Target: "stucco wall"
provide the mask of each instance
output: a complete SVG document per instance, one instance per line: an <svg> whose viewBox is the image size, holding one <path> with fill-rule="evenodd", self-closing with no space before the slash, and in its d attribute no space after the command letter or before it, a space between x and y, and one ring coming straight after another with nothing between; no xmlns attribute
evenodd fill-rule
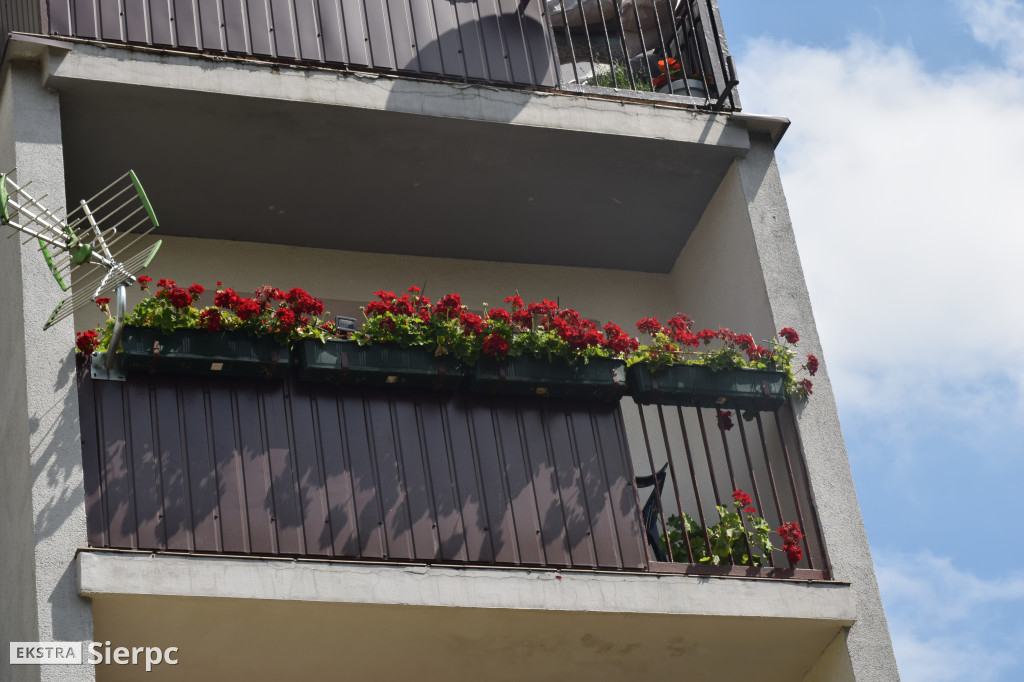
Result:
<svg viewBox="0 0 1024 682"><path fill-rule="evenodd" d="M857 607L857 622L849 631L847 646L855 678L862 682L899 680L891 642L883 609L828 373L826 359L821 348L788 209L771 143L767 136L752 136L752 151L738 165L739 177L746 203L775 328L790 326L801 332L800 354L813 353L821 360L821 368L814 380L814 393L812 399L797 405L797 415L811 483L835 579L852 583Z"/></svg>
<svg viewBox="0 0 1024 682"><path fill-rule="evenodd" d="M0 606L0 638L3 642L0 664L5 679L92 680L93 668L86 666L7 666L7 641L80 641L92 638L92 616L89 602L76 594L74 560L75 549L86 545L86 533L72 326L70 319L44 332L42 326L62 295L48 271L36 245L16 238L0 240L0 282L3 286L0 355L0 410L4 415L0 456L0 524L0 577L3 583ZM58 96L41 87L38 66L14 63L5 75L0 110L0 164L5 170L16 166L22 184L31 179L34 196L64 197L63 159Z"/></svg>

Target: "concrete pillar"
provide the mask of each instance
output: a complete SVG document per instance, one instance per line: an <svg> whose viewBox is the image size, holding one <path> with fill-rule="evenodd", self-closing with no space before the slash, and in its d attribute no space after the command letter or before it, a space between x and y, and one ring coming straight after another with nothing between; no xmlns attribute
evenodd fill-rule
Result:
<svg viewBox="0 0 1024 682"><path fill-rule="evenodd" d="M36 243L7 237L10 228L0 228L4 234L0 241L0 416L0 558L0 677L6 680L95 680L93 665L9 666L9 641L92 641L91 603L76 593L75 550L87 544L82 461L75 371L73 322L69 319L44 332L43 325L63 294L47 269ZM0 169L17 168L16 178L21 183L32 180L31 192L36 196L47 194L46 204L56 209L65 202L64 165L58 95L42 87L39 64L12 62L4 75L0 95Z"/></svg>
<svg viewBox="0 0 1024 682"><path fill-rule="evenodd" d="M832 565L834 579L851 582L856 608L856 624L850 629L845 643L855 679L859 682L891 682L899 679L896 664L843 438L834 397L823 357L789 214L770 140L767 136L751 134L751 150L739 164L739 171L776 330L786 326L792 327L800 332L799 353L813 353L822 360L818 374L813 378L814 392L808 401L797 405L797 418L810 481L828 554ZM839 666L832 651L830 665Z"/></svg>

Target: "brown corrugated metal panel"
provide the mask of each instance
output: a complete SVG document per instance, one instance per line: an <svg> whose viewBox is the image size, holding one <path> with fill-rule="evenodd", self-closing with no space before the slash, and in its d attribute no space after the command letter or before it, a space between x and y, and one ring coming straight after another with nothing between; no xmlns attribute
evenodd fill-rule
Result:
<svg viewBox="0 0 1024 682"><path fill-rule="evenodd" d="M621 414L617 405L397 389L368 389L307 384L293 380L270 382L162 375L133 375L124 383L83 379L80 387L88 533L93 547L420 561L646 570L647 559Z"/></svg>
<svg viewBox="0 0 1024 682"><path fill-rule="evenodd" d="M41 8L41 0L4 0L0 5L0 55L4 50L9 33L13 31L38 34L44 32L46 16Z"/></svg>
<svg viewBox="0 0 1024 682"><path fill-rule="evenodd" d="M49 0L50 31L59 35L297 61L343 65L459 79L470 78L500 83L554 87L558 82L550 48L550 34L540 0L522 3L517 0ZM32 5L40 0L11 0L16 4ZM6 10L0 21L14 10Z"/></svg>

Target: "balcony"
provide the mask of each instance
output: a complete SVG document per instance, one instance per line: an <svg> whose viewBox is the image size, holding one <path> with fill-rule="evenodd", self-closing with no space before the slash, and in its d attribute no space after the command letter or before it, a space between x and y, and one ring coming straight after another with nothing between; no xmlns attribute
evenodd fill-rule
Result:
<svg viewBox="0 0 1024 682"><path fill-rule="evenodd" d="M126 383L82 379L79 387L89 542L92 548L444 565L492 566L821 579L829 576L791 411L763 412L727 431L717 427L715 410L582 401L424 390L323 386L297 380L269 381L131 373ZM697 562L662 543L666 521L682 510L709 527L718 520L716 505L730 507L735 489L749 490L772 528L796 520L806 532L804 559L795 568L776 550L762 568L738 565L732 557L718 565Z"/></svg>
<svg viewBox="0 0 1024 682"><path fill-rule="evenodd" d="M740 109L733 66L723 34L716 1L632 0L617 4L606 0L523 0L478 0L368 3L355 0L284 0L267 3L250 0L178 0L166 3L107 0L48 0L42 21L27 20L39 7L30 7L2 28L86 40L340 69L347 69L504 86L581 92L596 96L636 98L734 111Z"/></svg>

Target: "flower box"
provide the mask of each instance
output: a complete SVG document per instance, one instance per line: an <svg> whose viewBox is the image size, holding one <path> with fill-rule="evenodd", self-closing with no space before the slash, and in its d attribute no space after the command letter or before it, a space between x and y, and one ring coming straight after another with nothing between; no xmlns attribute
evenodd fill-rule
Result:
<svg viewBox="0 0 1024 682"><path fill-rule="evenodd" d="M781 371L741 369L714 371L708 367L695 365L678 365L662 368L652 373L646 363L636 363L627 370L629 392L637 403L740 409L775 410L786 402L784 375Z"/></svg>
<svg viewBox="0 0 1024 682"><path fill-rule="evenodd" d="M471 389L478 392L524 395L531 395L613 401L626 394L626 374L624 360L601 358L591 358L589 362L572 365L560 360L551 362L531 356L520 356L497 360L492 357L482 356L471 374Z"/></svg>
<svg viewBox="0 0 1024 682"><path fill-rule="evenodd" d="M214 374L260 378L281 378L287 374L290 362L289 349L280 347L274 339L250 337L243 332L211 332L201 329L183 329L167 334L156 328L127 326L122 337L127 371L202 374Z"/></svg>
<svg viewBox="0 0 1024 682"><path fill-rule="evenodd" d="M452 389L459 386L465 373L462 363L443 356L439 357L424 348L405 349L391 344L374 344L363 346L354 341L330 340L324 343L313 339L306 339L296 345L298 375L302 380L343 384L392 385L440 389Z"/></svg>

